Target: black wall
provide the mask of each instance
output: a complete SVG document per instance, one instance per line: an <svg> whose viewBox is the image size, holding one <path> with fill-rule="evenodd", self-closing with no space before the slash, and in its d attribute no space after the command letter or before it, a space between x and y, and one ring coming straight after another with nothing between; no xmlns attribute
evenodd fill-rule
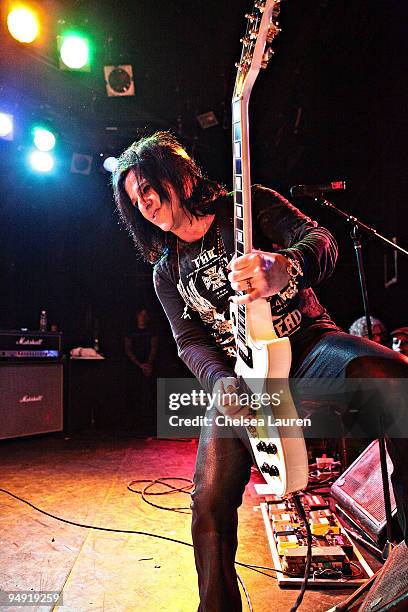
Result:
<svg viewBox="0 0 408 612"><path fill-rule="evenodd" d="M15 143L0 142L0 182L1 298L0 327L37 327L41 308L47 308L49 320L56 321L65 334L67 347L91 341L97 324L103 352L115 357L122 353L122 339L137 305L149 304L164 335L169 331L152 292L150 268L138 261L126 232L119 227L107 175L97 171L98 153L118 153L142 131L168 127L176 131L212 175L231 185L230 117L229 108L244 22L243 15L251 3L245 1L149 2L115 4L105 0L96 5L93 1L76 3L79 12L91 18L100 38L95 61L97 72L87 75L60 74L50 47L46 63L37 54L10 41L7 33L1 30L0 105L7 103L27 124L37 116L47 115L59 131L59 166L53 176L38 176L26 169L24 136L17 134ZM334 203L376 226L379 231L408 245L406 195L408 186L405 169L406 77L405 7L401 3L359 0L352 2L322 0L314 2L282 2L282 33L276 41L276 56L255 85L251 103L253 180L273 186L288 196L290 184L318 183L337 178L350 180L350 190L333 198ZM299 207L335 232L341 249L336 274L321 287L320 294L339 323L347 327L362 311L349 228L308 200L299 200ZM406 308L407 259L399 258L399 283L384 289L384 253L389 252L377 240L365 240L364 256L367 267L372 313L383 319L389 328L408 323ZM136 96L131 99L107 99L100 71L109 54L112 62L133 63L136 79ZM94 165L90 177L70 173L70 156L75 149L94 155ZM220 125L202 131L195 114L214 109ZM58 2L60 15L69 3ZM104 42L109 34L112 40L110 48Z"/></svg>

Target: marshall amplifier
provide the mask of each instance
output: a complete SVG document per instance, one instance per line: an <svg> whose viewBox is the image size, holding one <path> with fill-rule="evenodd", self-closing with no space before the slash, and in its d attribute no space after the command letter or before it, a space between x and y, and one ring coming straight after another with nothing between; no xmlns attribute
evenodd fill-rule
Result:
<svg viewBox="0 0 408 612"><path fill-rule="evenodd" d="M0 330L0 359L18 359L57 358L61 357L61 333L56 333L42 332L36 331Z"/></svg>
<svg viewBox="0 0 408 612"><path fill-rule="evenodd" d="M63 366L62 362L29 363L23 361L16 363L0 362L0 439L12 438L50 432L61 431L63 427Z"/></svg>

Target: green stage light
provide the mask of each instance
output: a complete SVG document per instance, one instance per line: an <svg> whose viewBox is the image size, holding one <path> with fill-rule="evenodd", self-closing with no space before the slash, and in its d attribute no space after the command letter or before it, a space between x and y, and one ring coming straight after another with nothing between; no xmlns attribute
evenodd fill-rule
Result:
<svg viewBox="0 0 408 612"><path fill-rule="evenodd" d="M90 72L90 59L91 51L89 41L86 37L81 34L73 32L68 32L58 36L57 40L58 44L60 68L67 70L75 71Z"/></svg>
<svg viewBox="0 0 408 612"><path fill-rule="evenodd" d="M47 129L40 127L35 127L33 131L33 137L34 143L37 149L41 151L48 151L52 150L55 146L56 142L56 137L52 132Z"/></svg>

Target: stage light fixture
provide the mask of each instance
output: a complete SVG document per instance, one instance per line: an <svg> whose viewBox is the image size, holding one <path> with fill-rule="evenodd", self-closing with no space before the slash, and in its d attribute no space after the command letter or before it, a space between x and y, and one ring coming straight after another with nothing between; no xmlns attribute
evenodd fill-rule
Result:
<svg viewBox="0 0 408 612"><path fill-rule="evenodd" d="M49 153L44 151L36 150L32 151L29 157L30 164L35 171L43 173L50 172L53 168L55 164L54 157Z"/></svg>
<svg viewBox="0 0 408 612"><path fill-rule="evenodd" d="M14 137L14 128L13 115L4 112L0 112L0 139L12 141Z"/></svg>
<svg viewBox="0 0 408 612"><path fill-rule="evenodd" d="M40 127L35 127L33 131L34 139L34 143L38 150L46 152L51 151L55 146L56 142L56 138L54 134L50 130Z"/></svg>
<svg viewBox="0 0 408 612"><path fill-rule="evenodd" d="M7 19L7 24L10 34L18 41L24 43L31 43L37 38L39 31L39 25L35 13L29 9L24 7L16 7L9 12Z"/></svg>
<svg viewBox="0 0 408 612"><path fill-rule="evenodd" d="M108 97L123 96L134 96L135 91L132 65L120 65L116 66L110 65L106 65L104 68L104 74L107 93Z"/></svg>
<svg viewBox="0 0 408 612"><path fill-rule="evenodd" d="M71 165L70 172L76 174L89 175L91 171L92 165L92 156L90 155L79 153L73 153L71 161Z"/></svg>
<svg viewBox="0 0 408 612"><path fill-rule="evenodd" d="M81 34L74 32L67 32L57 37L57 42L59 54L59 64L61 69L73 71L90 72L90 57L91 53L89 41L86 37Z"/></svg>
<svg viewBox="0 0 408 612"><path fill-rule="evenodd" d="M212 110L208 112L197 115L197 119L200 125L203 129L207 129L211 127L215 126L219 124L218 120L214 112Z"/></svg>

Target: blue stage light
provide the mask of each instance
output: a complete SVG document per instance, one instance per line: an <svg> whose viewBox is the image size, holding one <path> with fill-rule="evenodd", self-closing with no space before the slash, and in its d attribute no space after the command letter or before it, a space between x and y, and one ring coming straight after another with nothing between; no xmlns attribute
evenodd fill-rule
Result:
<svg viewBox="0 0 408 612"><path fill-rule="evenodd" d="M13 140L14 136L14 128L13 115L4 112L0 112L0 138L6 140Z"/></svg>
<svg viewBox="0 0 408 612"><path fill-rule="evenodd" d="M50 172L53 168L55 164L55 160L51 154L45 151L35 150L30 154L29 159L30 163L32 167L35 171L43 173Z"/></svg>

